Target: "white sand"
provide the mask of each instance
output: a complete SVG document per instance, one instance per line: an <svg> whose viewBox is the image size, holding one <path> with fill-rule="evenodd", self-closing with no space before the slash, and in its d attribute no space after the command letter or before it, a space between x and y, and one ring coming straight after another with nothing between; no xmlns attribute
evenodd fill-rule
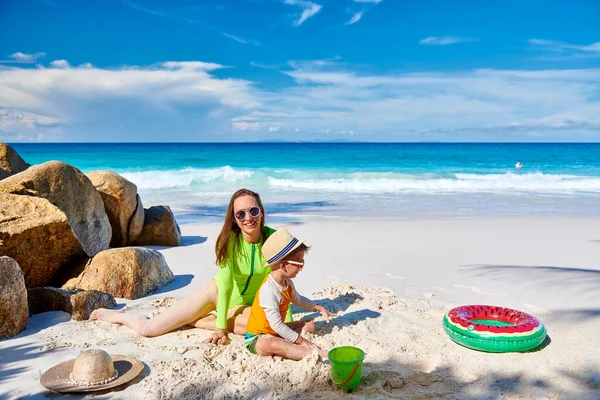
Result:
<svg viewBox="0 0 600 400"><path fill-rule="evenodd" d="M306 258L307 266L295 281L299 291L330 306L339 316L329 324L317 318L317 330L311 339L326 349L341 345L356 345L366 352L361 385L357 394L343 395L348 398L569 399L600 399L600 220L524 219L475 220L336 222L289 225L287 229L313 246ZM137 357L147 365L141 376L122 389L102 394L98 398L148 399L245 398L335 398L343 396L329 381L329 366L314 356L299 362L282 361L250 355L242 346L242 337L235 337L229 346L202 345L202 341L210 332L187 328L153 339L139 337L126 328L99 322L71 322L63 312L33 315L25 332L12 339L0 341L0 398L45 398L58 396L40 387L39 376L52 365L76 357L82 349L96 348ZM537 352L490 354L470 350L453 343L442 329L442 316L452 307L466 304L492 304L519 309L536 315L547 327L551 343ZM177 279L154 295L134 301L118 301L130 311L150 315L204 284L216 271L213 252L218 227L213 225L183 225L185 247L161 249ZM297 312L296 318L314 314Z"/></svg>

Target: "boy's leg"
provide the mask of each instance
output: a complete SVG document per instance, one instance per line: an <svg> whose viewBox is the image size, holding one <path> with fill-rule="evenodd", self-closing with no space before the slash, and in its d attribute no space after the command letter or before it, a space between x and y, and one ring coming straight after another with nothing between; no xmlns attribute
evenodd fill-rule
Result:
<svg viewBox="0 0 600 400"><path fill-rule="evenodd" d="M256 346L256 354L263 356L279 356L296 361L300 360L311 353L312 349L311 347L298 345L291 343L282 338L269 335L262 335L257 339Z"/></svg>
<svg viewBox="0 0 600 400"><path fill-rule="evenodd" d="M256 353L260 356L279 356L290 360L299 361L311 353L313 349L312 347L304 346L288 342L288 341L279 337L268 335L263 335L257 339L256 346ZM320 356L324 358L327 357L327 352L318 348L317 348Z"/></svg>

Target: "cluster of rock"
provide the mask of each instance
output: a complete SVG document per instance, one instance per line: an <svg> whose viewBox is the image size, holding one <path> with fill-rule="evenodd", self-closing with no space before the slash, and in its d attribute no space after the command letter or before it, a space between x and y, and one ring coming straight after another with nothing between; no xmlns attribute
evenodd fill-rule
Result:
<svg viewBox="0 0 600 400"><path fill-rule="evenodd" d="M113 171L94 171L86 175L74 167L59 161L51 161L31 167L8 145L0 142L0 338L14 336L25 328L29 314L59 310L69 312L74 320L86 319L94 308L115 306L114 297L136 299L154 291L172 281L174 277L163 256L157 251L138 246L150 245L176 246L181 244L181 233L169 206L158 206L144 209L136 185Z"/></svg>

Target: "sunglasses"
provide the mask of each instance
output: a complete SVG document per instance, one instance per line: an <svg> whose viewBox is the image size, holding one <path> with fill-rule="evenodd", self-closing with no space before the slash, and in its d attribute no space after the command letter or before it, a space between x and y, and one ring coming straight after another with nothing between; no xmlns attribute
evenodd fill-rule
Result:
<svg viewBox="0 0 600 400"><path fill-rule="evenodd" d="M305 264L304 258L301 262L286 260L286 263L291 264L297 266L300 271L302 270Z"/></svg>
<svg viewBox="0 0 600 400"><path fill-rule="evenodd" d="M260 209L257 205L246 210L242 210L236 211L234 215L235 215L236 219L241 221L245 219L246 217L246 213L247 213L252 217L258 217L261 213Z"/></svg>

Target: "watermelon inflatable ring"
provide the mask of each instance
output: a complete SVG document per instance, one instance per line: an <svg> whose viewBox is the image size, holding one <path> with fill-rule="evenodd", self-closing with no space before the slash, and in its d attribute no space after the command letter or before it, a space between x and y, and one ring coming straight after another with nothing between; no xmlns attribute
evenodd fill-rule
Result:
<svg viewBox="0 0 600 400"><path fill-rule="evenodd" d="M540 345L546 337L546 330L539 320L529 314L517 310L495 306L479 305L468 305L452 309L444 317L443 324L446 332L452 340L459 344L472 349L488 352L520 352L532 349Z"/></svg>

